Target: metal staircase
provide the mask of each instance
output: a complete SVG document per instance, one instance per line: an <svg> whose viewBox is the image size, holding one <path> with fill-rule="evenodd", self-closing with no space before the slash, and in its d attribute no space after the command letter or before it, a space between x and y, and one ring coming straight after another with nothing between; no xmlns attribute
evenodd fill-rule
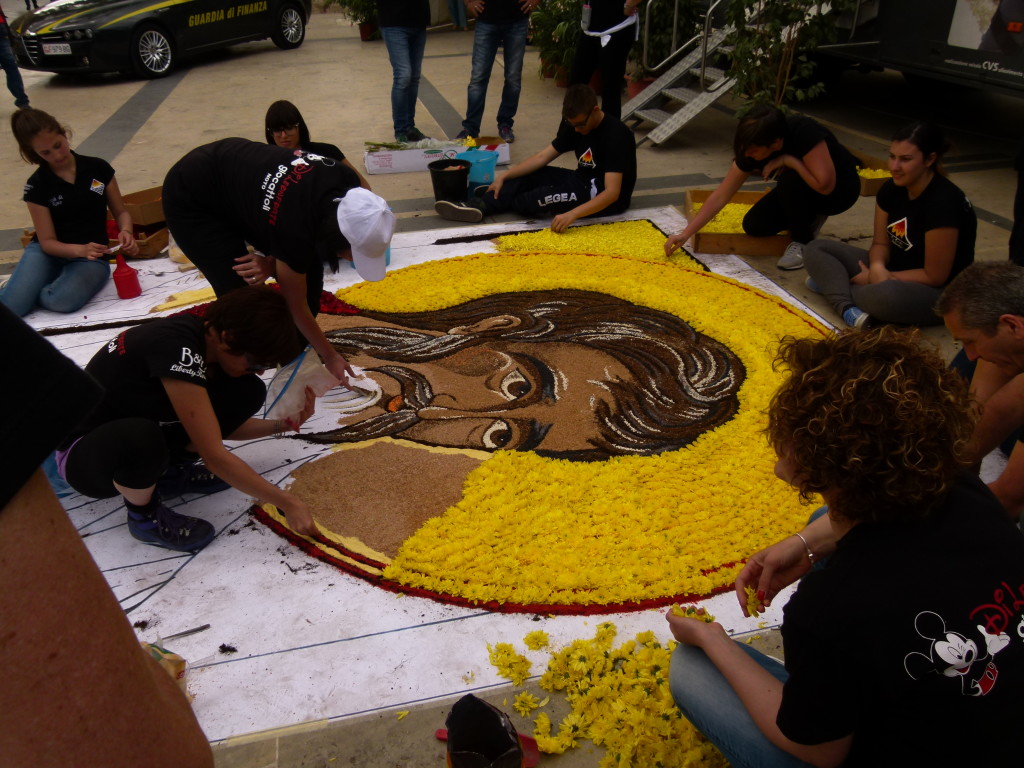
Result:
<svg viewBox="0 0 1024 768"><path fill-rule="evenodd" d="M727 26L715 28L712 23L715 9L722 0L717 0L708 8L703 31L683 46L680 51L693 46L690 51L642 92L625 104L622 110L623 122L632 120L634 128L643 122L653 123L656 127L636 143L638 147L648 140L658 144L670 138L691 120L729 92L736 81L723 71L707 64L710 57L717 52L723 52L726 38L734 30ZM675 110L664 109L673 102L683 105Z"/></svg>

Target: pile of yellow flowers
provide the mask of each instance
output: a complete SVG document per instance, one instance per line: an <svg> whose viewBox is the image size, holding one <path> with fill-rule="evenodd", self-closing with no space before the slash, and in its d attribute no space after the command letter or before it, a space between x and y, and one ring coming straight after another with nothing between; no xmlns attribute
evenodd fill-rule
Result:
<svg viewBox="0 0 1024 768"><path fill-rule="evenodd" d="M774 476L775 456L763 436L766 407L783 374L772 369L773 350L781 336L822 335L825 329L784 302L733 280L666 261L627 256L638 239L637 228L599 225L605 254L549 252L482 254L406 267L375 283L360 283L339 293L339 297L362 308L390 311L416 311L449 306L493 293L568 288L595 291L675 314L699 331L727 345L742 361L746 370L737 416L683 449L650 456L619 456L603 462L571 462L526 452L502 451L490 456L467 476L460 502L428 521L404 543L382 576L390 587L506 609L572 612L627 609L639 605L663 605L729 588L747 556L792 532L808 515L793 490Z"/></svg>
<svg viewBox="0 0 1024 768"><path fill-rule="evenodd" d="M728 203L700 230L705 233L715 233L730 234L743 233L742 220L753 205L740 203ZM702 207L703 203L694 203L694 214Z"/></svg>
<svg viewBox="0 0 1024 768"><path fill-rule="evenodd" d="M857 166L857 174L863 178L871 179L880 178L887 178L891 177L891 172L886 169L880 169L862 168Z"/></svg>
<svg viewBox="0 0 1024 768"><path fill-rule="evenodd" d="M617 631L614 623L601 623L592 640L577 640L552 653L539 683L544 690L551 692L563 691L571 710L555 727L547 713L542 711L534 720L534 736L542 753L562 754L585 738L606 750L599 768L653 767L670 768L729 768L720 752L687 721L675 705L669 689L669 667L674 641L664 645L649 630L614 648ZM516 710L525 716L548 701L539 702L532 695L519 706L521 693L516 699ZM500 666L499 673L507 677Z"/></svg>

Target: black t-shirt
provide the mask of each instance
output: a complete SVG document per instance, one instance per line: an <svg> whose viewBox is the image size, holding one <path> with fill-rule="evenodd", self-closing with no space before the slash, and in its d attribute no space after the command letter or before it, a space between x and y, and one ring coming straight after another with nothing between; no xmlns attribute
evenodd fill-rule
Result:
<svg viewBox="0 0 1024 768"><path fill-rule="evenodd" d="M854 734L853 745L845 766L1019 766L1024 747L1024 539L994 496L977 478L964 476L925 522L902 525L859 524L844 536L824 570L807 575L785 608L782 628L788 677L777 722L784 735L800 744L817 744Z"/></svg>
<svg viewBox="0 0 1024 768"><path fill-rule="evenodd" d="M616 0L590 0L591 12L591 19L589 27L590 32L601 32L621 24L627 18L623 11L623 3Z"/></svg>
<svg viewBox="0 0 1024 768"><path fill-rule="evenodd" d="M6 306L0 305L0 332L9 361L0 380L0 399L5 405L4 417L0 422L0 455L3 461L3 470L0 474L0 510L3 509L45 459L91 410L100 399L102 393L95 381L13 313Z"/></svg>
<svg viewBox="0 0 1024 768"><path fill-rule="evenodd" d="M207 388L207 370L205 362L205 342L202 318L189 314L179 314L126 329L96 352L85 368L104 388L106 393L100 404L78 432L83 434L96 426L119 418L140 417L164 423L178 422L178 417L160 379L181 380Z"/></svg>
<svg viewBox="0 0 1024 768"><path fill-rule="evenodd" d="M301 147L305 152L335 159L342 162L346 157L340 148L330 143L316 142L311 141Z"/></svg>
<svg viewBox="0 0 1024 768"><path fill-rule="evenodd" d="M244 239L265 254L281 260L297 273L320 269L315 246L323 222L336 216L337 204L335 200L359 185L359 179L351 169L332 158L239 138L228 138L196 148L176 163L168 173L166 184L176 186L196 203L235 227Z"/></svg>
<svg viewBox="0 0 1024 768"><path fill-rule="evenodd" d="M761 174L763 168L770 160L783 154L787 154L801 159L823 140L825 142L836 172L837 179L843 175L856 175L856 159L843 147L829 130L812 119L804 116L787 116L782 149L759 161L746 156L735 158L736 165L742 172ZM784 169L783 173L796 173L791 169Z"/></svg>
<svg viewBox="0 0 1024 768"><path fill-rule="evenodd" d="M382 27L397 27L426 28L430 21L430 6L428 0L378 0L377 11L378 25Z"/></svg>
<svg viewBox="0 0 1024 768"><path fill-rule="evenodd" d="M483 11L476 17L477 21L492 24L509 23L522 20L530 15L522 10L522 0L485 0Z"/></svg>
<svg viewBox="0 0 1024 768"><path fill-rule="evenodd" d="M618 200L604 212L611 213L624 210L629 206L637 178L636 150L632 132L619 120L605 114L600 124L587 135L578 134L565 120L561 121L558 133L551 145L560 153L572 151L577 159L576 173L583 178L591 189L592 197L605 190L604 174L612 172L622 174L621 192Z"/></svg>
<svg viewBox="0 0 1024 768"><path fill-rule="evenodd" d="M105 188L115 176L113 167L103 159L73 153L76 160L76 171L75 182L71 184L54 174L48 165L43 164L30 176L24 187L23 201L49 208L53 222L57 241L70 244L107 243L108 237L106 226L108 208Z"/></svg>
<svg viewBox="0 0 1024 768"><path fill-rule="evenodd" d="M887 231L891 247L888 268L892 272L923 268L925 264L925 235L929 230L950 227L958 229L956 250L952 268L945 284L947 284L973 262L977 227L976 214L969 200L961 190L946 177L936 174L921 194L914 200L909 199L906 188L895 185L891 179L883 184L876 197L877 204L887 215Z"/></svg>

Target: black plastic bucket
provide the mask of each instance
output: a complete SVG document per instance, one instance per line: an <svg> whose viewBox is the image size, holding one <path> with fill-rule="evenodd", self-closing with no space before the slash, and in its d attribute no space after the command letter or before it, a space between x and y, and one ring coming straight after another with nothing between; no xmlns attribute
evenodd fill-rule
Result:
<svg viewBox="0 0 1024 768"><path fill-rule="evenodd" d="M427 165L430 172L435 201L447 201L455 203L464 203L466 199L469 173L471 163L465 160L452 158L433 161Z"/></svg>

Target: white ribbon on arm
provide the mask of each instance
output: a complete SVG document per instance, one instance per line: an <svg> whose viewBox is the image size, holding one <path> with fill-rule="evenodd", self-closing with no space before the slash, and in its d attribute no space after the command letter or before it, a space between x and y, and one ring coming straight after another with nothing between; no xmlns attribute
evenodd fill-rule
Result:
<svg viewBox="0 0 1024 768"><path fill-rule="evenodd" d="M603 31L598 32L587 30L583 30L584 35L601 38L601 47L605 47L611 39L611 35L637 22L637 15L634 14L629 16L617 25ZM639 27L637 24L636 36L637 40L639 36Z"/></svg>

